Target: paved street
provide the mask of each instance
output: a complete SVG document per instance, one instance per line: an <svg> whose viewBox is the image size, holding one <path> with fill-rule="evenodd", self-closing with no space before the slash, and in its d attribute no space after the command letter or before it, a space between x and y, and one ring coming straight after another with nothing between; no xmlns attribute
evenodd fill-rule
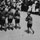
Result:
<svg viewBox="0 0 40 40"><path fill-rule="evenodd" d="M7 30L6 32L4 31L0 31L0 40L40 40L40 16L36 15L31 15L33 19L33 27L32 27L35 33L33 34L29 34L24 31L27 29L27 25L26 27L27 24L25 20L25 18L27 15L27 13L25 12L20 12L21 17L20 20L21 18L20 23L21 29L16 29L18 30L14 29L13 31L11 30Z"/></svg>

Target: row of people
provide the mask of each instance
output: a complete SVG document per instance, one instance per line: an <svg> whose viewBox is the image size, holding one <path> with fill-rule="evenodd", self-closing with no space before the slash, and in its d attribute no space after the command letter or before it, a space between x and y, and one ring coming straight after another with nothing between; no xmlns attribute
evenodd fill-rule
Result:
<svg viewBox="0 0 40 40"><path fill-rule="evenodd" d="M21 6L22 11L26 11L27 13L27 11L34 12L39 12L39 1L29 1L31 0L27 1L27 3L22 2L24 3L22 3L22 8ZM24 0L24 1L25 1L26 0Z"/></svg>
<svg viewBox="0 0 40 40"><path fill-rule="evenodd" d="M18 10L17 8L15 13L16 14L14 14L10 12L6 12L5 14L3 13L4 14L0 13L0 26L1 24L0 29L2 30L3 28L6 32L7 29L12 29L12 31L15 27L17 29L18 27L20 30L20 23L19 25L20 21L20 12L19 14ZM12 24L13 19L15 19L15 26Z"/></svg>
<svg viewBox="0 0 40 40"><path fill-rule="evenodd" d="M9 13L5 15L7 16L5 16L1 14L0 15L0 30L5 30L6 32L7 29L11 30L9 29L13 30L15 27L15 29L20 28L18 29L22 28L20 26L20 13L19 13L17 8L15 13L16 14L14 14L10 12L7 12ZM34 30L32 28L32 17L30 16L31 14L32 13L28 12L26 19L25 19L27 23L27 28L26 32L29 33L30 33L30 30L28 29L31 29L33 34L34 34ZM15 19L15 25L13 24L12 23L13 19ZM8 22L5 22L6 18Z"/></svg>
<svg viewBox="0 0 40 40"><path fill-rule="evenodd" d="M23 12L23 10L27 12L27 11L34 12L39 12L40 8L39 10L39 1L29 1L31 0L27 1L29 3L25 4L24 2L19 3L21 2L17 3L15 1L11 3L9 0L8 3L7 0L6 0L6 3L5 1L2 2L0 6L1 6L2 4L2 8L0 7L1 11L3 8L3 10L7 7L11 10L12 9L16 9L16 7L18 7L20 11L21 9ZM26 0L24 0L24 1L25 1Z"/></svg>
<svg viewBox="0 0 40 40"><path fill-rule="evenodd" d="M20 25L20 12L19 14L18 10L17 8L15 14L11 13L12 12L7 12L3 14L0 12L0 28L1 30L5 30L6 31L8 29L12 29L12 31L15 27L17 29L18 27L20 29L21 28ZM32 17L31 17L29 12L27 18L26 16L27 26L28 30L25 30L29 33L30 32L29 27L31 29L34 34L34 32L32 28ZM15 19L15 26L12 24L13 19ZM7 21L9 22L6 23L5 21L7 17L8 18ZM5 14L7 15L4 15ZM12 25L12 26L11 27L11 25Z"/></svg>

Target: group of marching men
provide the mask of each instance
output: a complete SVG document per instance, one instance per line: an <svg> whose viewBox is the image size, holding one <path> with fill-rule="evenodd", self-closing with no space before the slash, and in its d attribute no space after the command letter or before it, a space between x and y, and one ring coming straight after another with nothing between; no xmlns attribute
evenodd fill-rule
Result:
<svg viewBox="0 0 40 40"><path fill-rule="evenodd" d="M15 29L19 28L20 30L20 23L19 25L20 19L20 13L17 11L19 10L16 6L16 10L15 13L11 12L11 9L14 9L13 4L12 6L10 2L6 3L5 4L5 0L1 0L0 3L0 30L2 30L6 31L7 29L11 30L9 29L13 30L15 27ZM12 23L13 19L15 19L15 25L13 24ZM18 28L18 26L19 26L19 27Z"/></svg>
<svg viewBox="0 0 40 40"><path fill-rule="evenodd" d="M5 11L2 10L0 6L1 11L0 11L0 30L5 30L6 31L8 29L10 30L10 29L13 30L14 28L16 29L19 28L20 29L21 27L20 27L20 13L19 13L19 9L17 7L15 13L14 13L10 11L10 7L7 6L5 5L9 10L7 11L7 9L5 9ZM29 29L31 29L34 35L34 30L32 29L32 17L31 17L31 14L29 10L27 11L27 16L26 19L25 19L27 23L27 27L28 29L26 30L26 32L30 33L30 30ZM12 24L12 21L15 19L15 25L14 24ZM2 7L3 7L3 4ZM0 5L1 6L1 5ZM5 7L4 7L5 8Z"/></svg>
<svg viewBox="0 0 40 40"><path fill-rule="evenodd" d="M11 12L0 13L0 30L5 30L6 31L7 29L11 30L9 29L13 30L15 27L15 29L20 28L18 29L22 28L20 26L20 13L18 11L18 7L15 12L15 14L14 14ZM12 23L15 18L15 25Z"/></svg>

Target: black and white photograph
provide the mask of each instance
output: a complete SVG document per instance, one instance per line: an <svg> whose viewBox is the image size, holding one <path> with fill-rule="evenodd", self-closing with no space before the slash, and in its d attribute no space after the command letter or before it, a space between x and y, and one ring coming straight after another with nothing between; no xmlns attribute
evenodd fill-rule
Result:
<svg viewBox="0 0 40 40"><path fill-rule="evenodd" d="M40 0L0 0L0 40L40 40Z"/></svg>

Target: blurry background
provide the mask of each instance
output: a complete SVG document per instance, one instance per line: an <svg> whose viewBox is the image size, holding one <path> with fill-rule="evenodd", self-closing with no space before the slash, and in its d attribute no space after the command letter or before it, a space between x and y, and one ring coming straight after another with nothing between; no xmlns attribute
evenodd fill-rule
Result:
<svg viewBox="0 0 40 40"><path fill-rule="evenodd" d="M40 15L40 0L33 0L33 1L31 0L32 1L32 3L30 3L29 5L28 0L20 0L18 1L18 0L0 0L0 13L4 14L5 12L9 12L9 9L11 10L11 12L15 13L16 7L18 7L19 8L19 11L21 16L21 19L20 19L20 26L21 26L21 29L20 30L18 29L16 30L15 28L13 31L12 30L8 30L6 32L5 31L0 31L0 40L40 40L40 16L39 15ZM31 15L33 19L33 26L32 27L35 32L34 34L28 34L25 31L27 29L27 24L25 20L26 17L27 16L28 6L32 5L32 3L34 4L35 1L39 1L38 4L39 4L38 8L39 7L38 9L39 9L39 11L35 13L35 12L33 12L31 11L32 14ZM30 0L29 0L30 1ZM34 15L33 15L34 14ZM37 14L37 15L36 15Z"/></svg>

